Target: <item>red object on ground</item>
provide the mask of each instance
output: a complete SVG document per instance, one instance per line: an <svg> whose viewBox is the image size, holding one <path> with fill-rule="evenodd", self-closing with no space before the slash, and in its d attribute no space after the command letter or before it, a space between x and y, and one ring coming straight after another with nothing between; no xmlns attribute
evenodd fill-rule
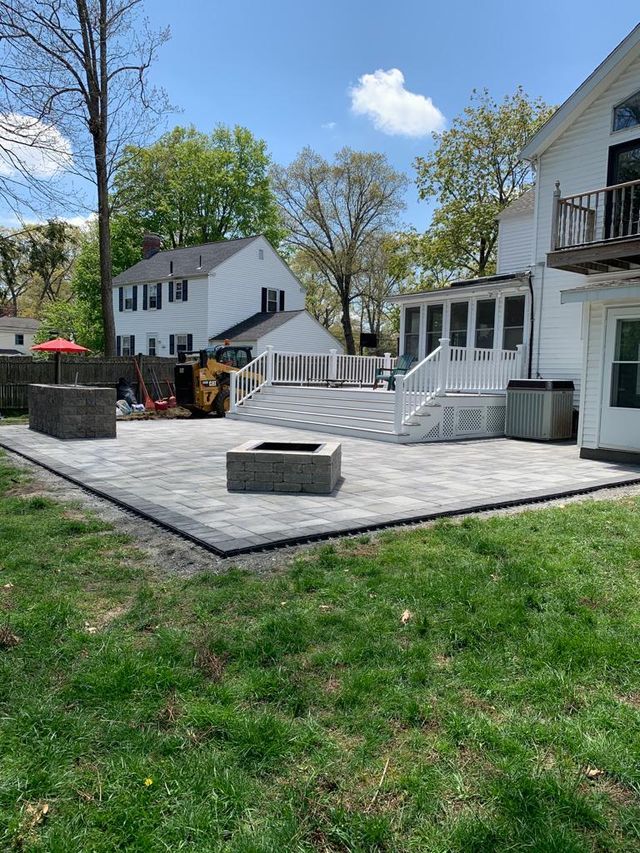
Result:
<svg viewBox="0 0 640 853"><path fill-rule="evenodd" d="M138 378L139 385L139 389L143 397L145 409L149 411L154 411L156 407L154 402L148 393L143 377L136 359L134 357L133 361Z"/></svg>
<svg viewBox="0 0 640 853"><path fill-rule="evenodd" d="M32 350L36 351L71 354L76 353L89 352L90 350L73 342L63 338L57 338L31 347Z"/></svg>
<svg viewBox="0 0 640 853"><path fill-rule="evenodd" d="M155 409L158 411L166 411L169 407L167 401L161 400L163 401L156 401L155 404Z"/></svg>
<svg viewBox="0 0 640 853"><path fill-rule="evenodd" d="M171 395L168 399L167 404L168 402L168 408L174 408L177 406L177 402L175 396Z"/></svg>

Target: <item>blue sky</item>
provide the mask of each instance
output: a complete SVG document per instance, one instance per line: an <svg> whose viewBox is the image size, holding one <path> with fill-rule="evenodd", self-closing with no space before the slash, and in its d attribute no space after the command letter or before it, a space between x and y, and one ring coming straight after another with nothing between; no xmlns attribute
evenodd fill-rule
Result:
<svg viewBox="0 0 640 853"><path fill-rule="evenodd" d="M275 161L287 164L305 144L328 156L346 144L356 149L381 151L411 178L405 220L421 229L427 224L430 207L417 201L411 162L431 147L431 135L413 136L399 132L405 127L417 134L438 123L438 110L448 122L466 106L472 89L486 87L497 97L513 91L517 84L555 104L562 102L640 19L638 0L619 0L613 15L608 5L590 0L541 0L529 5L493 0L398 0L391 4L374 0L326 0L322 3L288 0L219 3L202 0L146 0L146 10L158 27L169 25L173 34L154 69L153 80L166 88L170 99L182 112L167 119L167 126L191 123L205 132L219 122L245 125L265 140ZM350 89L364 76L380 70L388 74L365 78L360 101L370 109L392 110L391 121L377 115L387 130L376 127L371 113L354 114ZM404 77L404 88L388 72L397 68ZM424 99L407 98L405 90Z"/></svg>

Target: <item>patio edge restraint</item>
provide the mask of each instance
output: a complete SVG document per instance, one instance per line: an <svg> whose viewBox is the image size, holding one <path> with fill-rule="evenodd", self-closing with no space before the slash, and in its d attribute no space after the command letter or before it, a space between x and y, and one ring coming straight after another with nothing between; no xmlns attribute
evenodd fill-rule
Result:
<svg viewBox="0 0 640 853"><path fill-rule="evenodd" d="M545 490L531 492L520 497L456 507L436 512L411 516L400 519L293 537L247 547L233 548L225 550L211 544L204 539L162 519L161 515L166 515L166 509L158 506L157 516L102 490L87 484L51 464L39 460L22 451L16 450L8 442L0 440L1 447L72 483L85 491L110 502L176 535L193 542L202 548L222 558L226 558L333 539L422 523L440 518L468 515L475 513L531 504L632 485L640 483L640 477L625 477L618 480L549 492ZM150 502L144 501L150 506L155 506Z"/></svg>

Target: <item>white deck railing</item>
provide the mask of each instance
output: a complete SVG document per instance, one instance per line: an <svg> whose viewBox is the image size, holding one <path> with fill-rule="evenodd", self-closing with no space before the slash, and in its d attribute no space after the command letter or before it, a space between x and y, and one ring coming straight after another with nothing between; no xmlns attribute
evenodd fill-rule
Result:
<svg viewBox="0 0 640 853"><path fill-rule="evenodd" d="M338 354L334 349L328 353L273 352L273 367L272 384L296 384L307 385L332 383L361 386L374 386L377 370L390 369L394 366L396 359L387 354L383 356L363 356Z"/></svg>
<svg viewBox="0 0 640 853"><path fill-rule="evenodd" d="M230 373L230 412L235 413L239 405L268 383L270 374L272 370L273 353L271 347L238 371Z"/></svg>
<svg viewBox="0 0 640 853"><path fill-rule="evenodd" d="M448 392L491 393L506 391L508 380L524 376L524 349L521 344L514 350L505 350L450 346L449 339L442 338L437 349L406 373L395 377L395 399L394 428L397 433L433 398ZM301 385L328 384L366 386L373 387L379 370L391 370L396 361L390 355L371 357L339 355L334 351L326 354L277 352L270 347L241 370L230 374L230 412L236 412L239 406L266 385L279 384Z"/></svg>
<svg viewBox="0 0 640 853"><path fill-rule="evenodd" d="M403 376L395 376L395 396L394 431L399 434L403 425L430 399L439 391L441 378L440 373L442 346L439 346Z"/></svg>
<svg viewBox="0 0 640 853"><path fill-rule="evenodd" d="M516 350L504 350L451 346L448 339L442 338L438 348L403 376L396 377L394 428L396 433L402 432L403 425L410 421L431 398L451 392L486 393L506 391L509 380L524 376L524 345L519 345Z"/></svg>

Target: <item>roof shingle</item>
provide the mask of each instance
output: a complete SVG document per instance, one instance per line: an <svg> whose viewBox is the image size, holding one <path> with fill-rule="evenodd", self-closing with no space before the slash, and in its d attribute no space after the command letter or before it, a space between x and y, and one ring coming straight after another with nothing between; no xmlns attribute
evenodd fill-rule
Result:
<svg viewBox="0 0 640 853"><path fill-rule="evenodd" d="M243 339L256 340L287 322L300 314L304 313L304 309L292 311L270 312L258 312L245 320L230 327L215 335L211 336L208 340L213 341L239 338Z"/></svg>

